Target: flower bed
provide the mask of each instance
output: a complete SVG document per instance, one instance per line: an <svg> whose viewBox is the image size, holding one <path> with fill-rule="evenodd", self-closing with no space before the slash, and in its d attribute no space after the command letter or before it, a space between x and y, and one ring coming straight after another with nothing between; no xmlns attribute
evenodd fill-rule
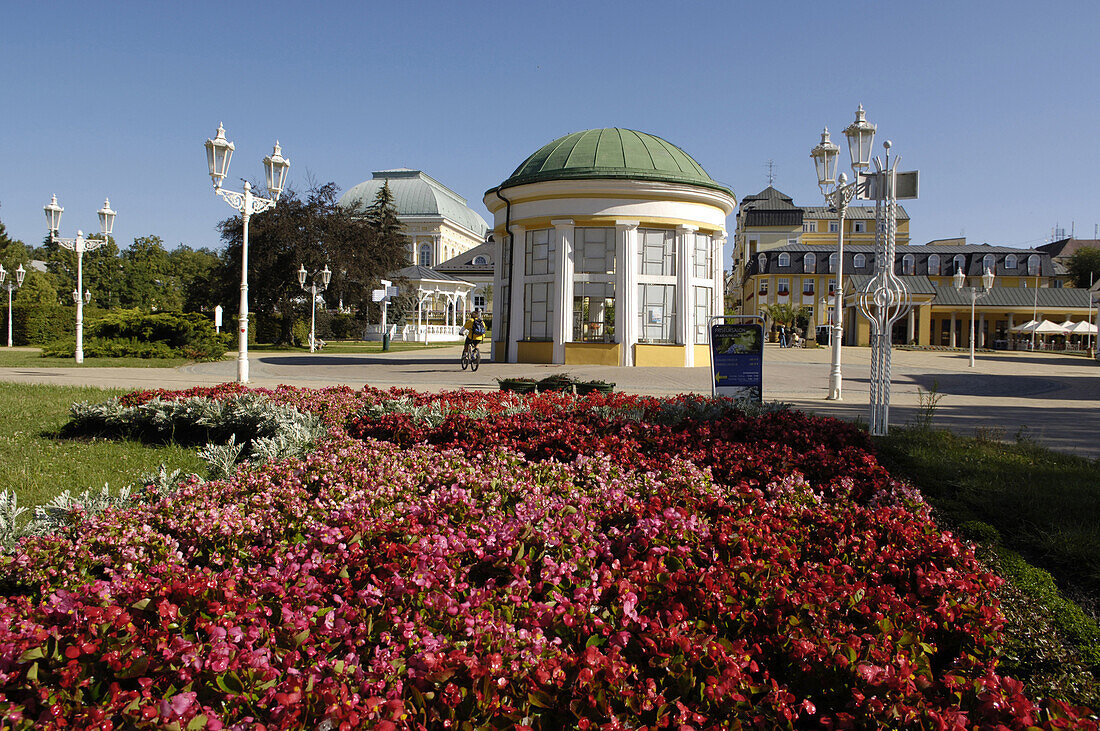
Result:
<svg viewBox="0 0 1100 731"><path fill-rule="evenodd" d="M1097 727L1054 699L1036 705L1018 683L995 673L1001 619L990 593L997 582L952 535L940 533L918 497L879 467L864 435L844 423L782 411L748 415L731 405L687 397L669 400L610 395L421 394L405 391L277 389L270 398L318 415L335 429L308 457L242 469L230 480L186 484L165 500L89 518L50 538L31 540L0 563L0 709L13 726L53 728L556 728L869 727L960 728ZM222 399L240 392L239 386L185 393ZM172 395L145 393L127 398L129 406Z"/></svg>

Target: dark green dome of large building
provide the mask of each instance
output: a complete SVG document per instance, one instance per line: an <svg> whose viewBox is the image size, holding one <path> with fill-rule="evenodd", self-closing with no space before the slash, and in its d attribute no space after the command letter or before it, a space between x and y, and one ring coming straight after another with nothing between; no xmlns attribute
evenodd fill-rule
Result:
<svg viewBox="0 0 1100 731"><path fill-rule="evenodd" d="M659 137L642 132L618 128L605 128L575 132L548 143L527 158L497 190L529 183L559 180L600 179L630 179L689 184L719 190L732 196L732 191L713 180L698 162L678 147Z"/></svg>

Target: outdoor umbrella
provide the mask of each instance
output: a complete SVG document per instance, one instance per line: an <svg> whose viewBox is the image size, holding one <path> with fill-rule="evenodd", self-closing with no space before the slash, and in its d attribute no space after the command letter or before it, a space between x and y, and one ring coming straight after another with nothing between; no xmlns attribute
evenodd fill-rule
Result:
<svg viewBox="0 0 1100 731"><path fill-rule="evenodd" d="M1011 329L1012 332L1025 333L1030 333L1039 323L1035 320L1029 320L1029 321L1020 325L1016 326Z"/></svg>

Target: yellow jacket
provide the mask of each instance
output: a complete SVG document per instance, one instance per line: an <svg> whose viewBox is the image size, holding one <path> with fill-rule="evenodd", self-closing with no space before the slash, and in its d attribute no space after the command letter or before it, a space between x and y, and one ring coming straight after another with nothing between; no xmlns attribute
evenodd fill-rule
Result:
<svg viewBox="0 0 1100 731"><path fill-rule="evenodd" d="M475 319L473 316L469 317L464 326L468 339L479 342L484 339L484 333L479 334L475 334L473 330Z"/></svg>

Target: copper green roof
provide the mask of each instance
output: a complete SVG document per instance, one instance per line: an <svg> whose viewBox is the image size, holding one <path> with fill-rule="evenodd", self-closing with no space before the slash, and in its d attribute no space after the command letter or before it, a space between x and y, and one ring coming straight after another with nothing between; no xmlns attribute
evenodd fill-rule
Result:
<svg viewBox="0 0 1100 731"><path fill-rule="evenodd" d="M554 180L598 179L629 179L690 184L717 190L733 196L730 189L714 181L694 159L678 147L659 137L638 131L616 128L606 128L576 132L552 141L531 155L494 191L524 184Z"/></svg>

